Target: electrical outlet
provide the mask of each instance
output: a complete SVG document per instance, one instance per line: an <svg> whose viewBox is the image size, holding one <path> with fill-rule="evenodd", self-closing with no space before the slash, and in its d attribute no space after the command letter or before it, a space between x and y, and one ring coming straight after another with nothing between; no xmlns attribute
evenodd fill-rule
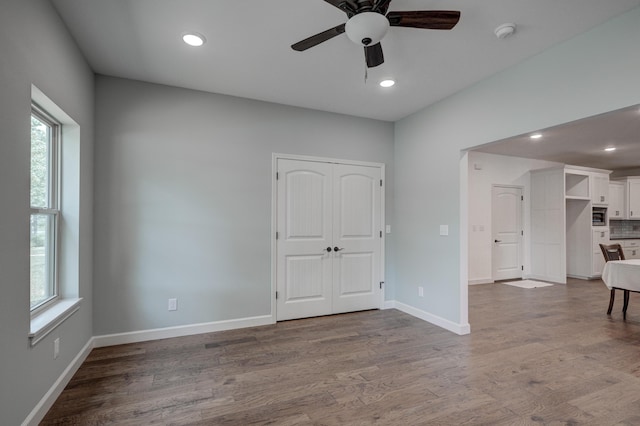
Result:
<svg viewBox="0 0 640 426"><path fill-rule="evenodd" d="M53 343L54 349L54 359L57 359L59 355L60 345L60 338L56 338Z"/></svg>
<svg viewBox="0 0 640 426"><path fill-rule="evenodd" d="M424 290L422 286L419 286L418 289L418 296L420 297L424 297Z"/></svg>
<svg viewBox="0 0 640 426"><path fill-rule="evenodd" d="M168 299L168 310L171 311L176 311L177 309L177 299L175 298L172 298Z"/></svg>

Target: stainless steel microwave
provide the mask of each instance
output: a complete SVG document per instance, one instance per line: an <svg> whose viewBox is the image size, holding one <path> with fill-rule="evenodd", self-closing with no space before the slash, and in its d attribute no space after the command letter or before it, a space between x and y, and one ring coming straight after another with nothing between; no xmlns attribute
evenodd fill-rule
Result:
<svg viewBox="0 0 640 426"><path fill-rule="evenodd" d="M595 226L606 226L607 224L607 208L605 207L593 207L592 212L592 225Z"/></svg>

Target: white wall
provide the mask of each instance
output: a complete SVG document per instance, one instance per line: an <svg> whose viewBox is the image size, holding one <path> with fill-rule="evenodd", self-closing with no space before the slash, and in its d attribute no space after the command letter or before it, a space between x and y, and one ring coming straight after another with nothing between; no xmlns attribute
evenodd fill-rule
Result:
<svg viewBox="0 0 640 426"><path fill-rule="evenodd" d="M420 310L456 323L463 329L468 325L466 293L467 277L460 274L467 266L467 246L466 211L461 211L461 167L467 171L466 157L461 161L461 150L531 131L556 125L636 104L640 101L640 86L637 82L640 74L640 8L637 8L567 42L561 44L396 123L395 134L396 201L395 210L396 278L395 299ZM439 236L440 224L450 225L450 236ZM417 286L423 284L427 295L423 298L417 298Z"/></svg>
<svg viewBox="0 0 640 426"><path fill-rule="evenodd" d="M271 228L272 153L297 154L385 163L387 175L386 222L393 225L393 124L296 108L237 98L108 77L97 77L96 96L95 276L94 331L98 335L271 315L271 246L273 235ZM178 311L167 310L167 298L178 298ZM387 263L392 264L393 241L387 240ZM391 270L387 277L388 287L392 286Z"/></svg>
<svg viewBox="0 0 640 426"><path fill-rule="evenodd" d="M0 301L0 425L17 425L23 422L92 336L92 215L93 75L49 2L45 0L2 1L0 16L0 283L2 294ZM71 172L80 178L74 191L76 201L64 200L65 208L73 205L70 220L74 221L73 250L78 254L78 259L64 262L62 277L76 281L77 294L84 299L79 311L31 349L28 337L30 325L29 300L29 182L31 84L36 86L80 125L81 132L79 151ZM53 338L61 338L60 358L53 360Z"/></svg>
<svg viewBox="0 0 640 426"><path fill-rule="evenodd" d="M530 176L528 171L561 165L560 163L490 154L470 151L468 165L468 204L469 228L468 232L469 258L468 274L469 284L493 282L492 271L492 185L510 185L523 187L524 202L523 207L523 227L525 234L523 250L524 274L528 274L530 268L528 240L530 233ZM478 171L475 166L480 167Z"/></svg>

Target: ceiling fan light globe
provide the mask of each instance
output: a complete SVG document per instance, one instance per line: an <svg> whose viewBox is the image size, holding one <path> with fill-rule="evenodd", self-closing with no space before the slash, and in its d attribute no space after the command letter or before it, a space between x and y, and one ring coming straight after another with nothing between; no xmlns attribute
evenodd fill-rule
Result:
<svg viewBox="0 0 640 426"><path fill-rule="evenodd" d="M371 46L380 42L385 35L390 25L388 19L382 14L374 12L364 12L355 15L346 22L345 31L349 39L355 43L362 46Z"/></svg>

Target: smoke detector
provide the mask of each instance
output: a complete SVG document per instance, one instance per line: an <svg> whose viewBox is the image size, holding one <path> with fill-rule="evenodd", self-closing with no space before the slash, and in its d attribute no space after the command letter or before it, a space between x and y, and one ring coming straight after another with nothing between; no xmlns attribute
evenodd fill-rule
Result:
<svg viewBox="0 0 640 426"><path fill-rule="evenodd" d="M506 38L510 36L515 32L516 28L516 24L512 23L506 23L497 27L494 31L495 34L498 39L502 39Z"/></svg>

